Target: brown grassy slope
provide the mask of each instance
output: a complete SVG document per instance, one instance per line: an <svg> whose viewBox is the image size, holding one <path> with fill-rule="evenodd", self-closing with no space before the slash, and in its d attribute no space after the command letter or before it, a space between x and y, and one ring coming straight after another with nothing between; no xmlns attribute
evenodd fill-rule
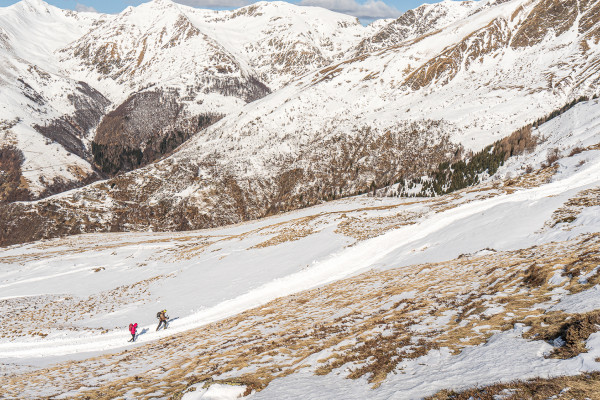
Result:
<svg viewBox="0 0 600 400"><path fill-rule="evenodd" d="M390 372L402 373L401 361L418 357L433 349L446 347L457 353L467 347L483 343L495 332L512 329L517 322L541 327L540 318L546 318L544 311L534 305L556 302L550 294L554 287L546 279L559 270L567 279L564 288L572 292L584 290L598 283L600 276L596 274L583 284L578 282L578 275L590 272L595 267L600 250L600 234L591 234L569 241L477 257L465 257L441 263L402 267L385 271L372 271L319 288L278 299L263 306L206 326L115 354L61 364L31 373L18 373L0 380L7 397L38 397L42 387L49 395L78 390L77 398L108 399L129 394L141 399L173 395L199 381L229 379L260 389L273 380L293 373L303 367L309 367L320 375L345 365L349 368L344 373L350 378L366 377L375 386L382 384ZM543 324L555 323L560 334L565 319L549 318ZM452 316L441 328L441 317ZM568 274L575 267L579 268L577 274ZM584 316L569 315L577 320ZM420 330L410 329L418 324Z"/></svg>
<svg viewBox="0 0 600 400"><path fill-rule="evenodd" d="M519 400L523 399L534 400L545 400L549 399L558 400L591 400L600 398L600 372L593 372L574 376L567 376L548 379L538 378L526 381L517 381L509 383L501 383L468 390L461 392L457 392L444 390L432 396L427 398L427 400L494 400L500 399L507 400Z"/></svg>

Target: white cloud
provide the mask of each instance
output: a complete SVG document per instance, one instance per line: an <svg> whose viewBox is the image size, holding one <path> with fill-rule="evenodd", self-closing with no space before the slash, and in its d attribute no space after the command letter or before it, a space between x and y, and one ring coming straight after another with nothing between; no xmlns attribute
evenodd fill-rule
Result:
<svg viewBox="0 0 600 400"><path fill-rule="evenodd" d="M299 4L305 6L318 6L338 12L352 15L361 18L397 18L401 13L399 10L386 4L382 1L376 0L369 0L363 4L359 3L355 0L301 0Z"/></svg>
<svg viewBox="0 0 600 400"><path fill-rule="evenodd" d="M84 4L77 3L75 7L75 10L81 12L93 12L97 13L98 11L93 7L84 5Z"/></svg>
<svg viewBox="0 0 600 400"><path fill-rule="evenodd" d="M236 8L245 6L251 4L251 2L247 0L175 0L175 2L185 5L196 7L209 8Z"/></svg>

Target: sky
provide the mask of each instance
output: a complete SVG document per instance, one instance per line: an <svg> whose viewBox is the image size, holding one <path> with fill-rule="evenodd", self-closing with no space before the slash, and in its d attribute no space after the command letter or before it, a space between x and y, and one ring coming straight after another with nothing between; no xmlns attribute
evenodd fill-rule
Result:
<svg viewBox="0 0 600 400"><path fill-rule="evenodd" d="M434 3L442 0L314 0L292 0L291 3L303 5L318 6L358 17L364 23L369 23L376 19L387 18L395 18L405 11L417 7L425 2ZM60 8L82 11L95 11L105 13L117 13L131 5L135 6L150 0L44 0L48 3ZM196 7L218 9L228 9L241 7L256 2L255 0L174 0L175 2ZM0 0L0 7L8 6L17 2L17 0Z"/></svg>

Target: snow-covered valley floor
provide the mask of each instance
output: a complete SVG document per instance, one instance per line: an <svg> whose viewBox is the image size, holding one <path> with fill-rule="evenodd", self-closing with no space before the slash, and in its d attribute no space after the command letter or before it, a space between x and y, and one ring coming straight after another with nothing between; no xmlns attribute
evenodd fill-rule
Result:
<svg viewBox="0 0 600 400"><path fill-rule="evenodd" d="M167 398L185 392L184 400L209 396L211 390L233 398L242 393L252 398L423 398L444 389L456 390L503 381L576 374L600 369L600 335L594 322L600 310L600 155L597 102L590 102L541 127L545 140L535 153L510 160L497 174L499 178L440 198L412 199L360 197L345 199L253 222L211 230L175 233L124 233L84 235L9 247L0 252L0 312L3 316L0 334L0 384L5 398L72 397L103 398ZM156 332L156 311L166 308L171 318L169 329ZM542 168L547 149L559 147L563 156L556 164ZM139 322L137 343L127 343L129 322ZM577 324L585 334L563 337L563 330ZM534 172L523 173L526 164L533 166Z"/></svg>

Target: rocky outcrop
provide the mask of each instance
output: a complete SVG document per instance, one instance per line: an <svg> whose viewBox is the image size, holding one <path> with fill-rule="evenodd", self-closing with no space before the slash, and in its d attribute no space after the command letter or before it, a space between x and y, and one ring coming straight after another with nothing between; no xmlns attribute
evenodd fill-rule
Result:
<svg viewBox="0 0 600 400"><path fill-rule="evenodd" d="M465 1L461 2L442 2L434 4L426 4L411 10L407 11L395 20L383 27L373 35L363 39L353 50L354 56L358 56L399 44L407 40L414 39L435 31L440 29L464 17L475 7L476 3L471 1Z"/></svg>
<svg viewBox="0 0 600 400"><path fill-rule="evenodd" d="M573 25L579 12L578 7L579 0L543 0L538 2L515 34L511 44L512 47L517 48L532 46L538 44L552 31L557 37L570 29Z"/></svg>
<svg viewBox="0 0 600 400"><path fill-rule="evenodd" d="M491 54L505 46L509 42L511 35L510 30L507 29L507 21L501 18L493 21L485 27L471 34L465 38L459 43L449 48L436 57L431 59L409 75L405 80L404 84L413 90L418 90L425 86L435 83L439 85L445 85L455 77L461 69L467 69L472 62L481 61L484 56Z"/></svg>

